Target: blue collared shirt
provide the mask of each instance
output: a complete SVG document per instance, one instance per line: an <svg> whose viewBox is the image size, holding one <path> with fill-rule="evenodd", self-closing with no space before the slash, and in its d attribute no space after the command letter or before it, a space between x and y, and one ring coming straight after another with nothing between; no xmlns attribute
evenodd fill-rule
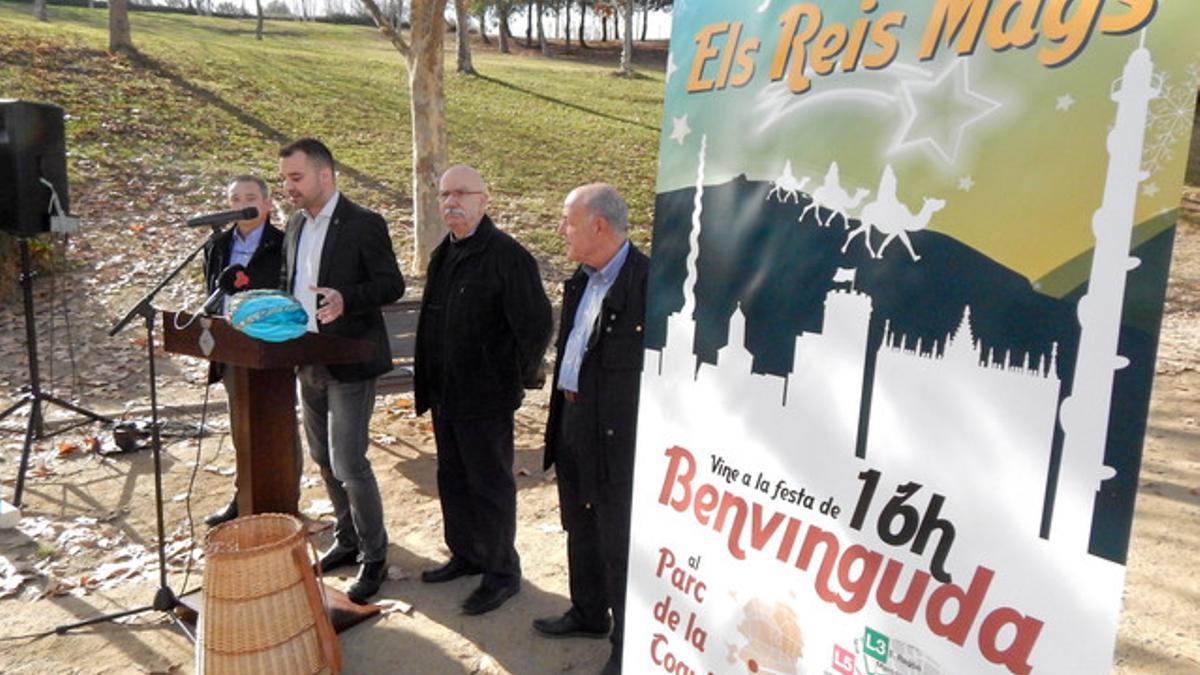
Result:
<svg viewBox="0 0 1200 675"><path fill-rule="evenodd" d="M230 265L247 265L262 239L263 231L265 227L265 223L252 230L244 239L239 230L235 228L233 232L229 262Z"/></svg>
<svg viewBox="0 0 1200 675"><path fill-rule="evenodd" d="M586 265L581 266L588 278L588 282L575 313L574 322L565 347L559 373L558 388L565 391L577 392L580 369L591 335L596 326L602 306L603 299L617 278L626 259L630 246L627 239L609 262L601 270L596 270Z"/></svg>
<svg viewBox="0 0 1200 675"><path fill-rule="evenodd" d="M266 222L263 223L243 238L239 230L235 226L232 233L229 260L229 265L238 265L247 266L254 253L261 241ZM227 295L223 302L223 311L228 312L231 298Z"/></svg>

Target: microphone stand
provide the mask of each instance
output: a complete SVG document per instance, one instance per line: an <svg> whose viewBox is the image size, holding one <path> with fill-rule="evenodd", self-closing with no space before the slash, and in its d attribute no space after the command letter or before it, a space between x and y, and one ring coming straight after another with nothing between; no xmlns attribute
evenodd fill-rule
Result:
<svg viewBox="0 0 1200 675"><path fill-rule="evenodd" d="M55 634L63 635L73 629L130 616L152 610L167 613L173 623L181 629L189 640L195 643L196 638L174 611L181 603L167 581L161 459L161 443L156 386L156 375L154 351L154 321L158 312L152 305L153 298L169 283L211 242L221 235L220 225L213 224L211 235L133 306L108 332L109 337L114 336L138 316L143 317L147 338L147 356L149 364L149 385L151 416L151 445L153 457L157 536L157 550L159 566L159 586L150 605L96 617L69 624L60 625L55 628Z"/></svg>

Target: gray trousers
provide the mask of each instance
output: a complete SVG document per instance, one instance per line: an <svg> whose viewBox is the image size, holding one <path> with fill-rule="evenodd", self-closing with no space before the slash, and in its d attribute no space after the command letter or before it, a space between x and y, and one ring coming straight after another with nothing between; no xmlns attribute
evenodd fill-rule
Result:
<svg viewBox="0 0 1200 675"><path fill-rule="evenodd" d="M369 443L368 427L374 404L376 379L354 382L341 382L331 377L324 366L304 366L298 370L303 423L310 456L320 469L336 517L335 538L340 545L359 549L359 561L366 563L384 561L388 540L383 519L382 501L375 476L366 455Z"/></svg>

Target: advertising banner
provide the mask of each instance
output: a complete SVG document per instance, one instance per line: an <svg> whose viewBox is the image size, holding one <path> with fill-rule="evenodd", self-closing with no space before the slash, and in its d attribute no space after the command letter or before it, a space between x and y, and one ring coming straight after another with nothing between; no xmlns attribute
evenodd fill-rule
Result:
<svg viewBox="0 0 1200 675"><path fill-rule="evenodd" d="M1164 293L1200 70L1196 34L1200 5L1179 0L854 0L729 2L676 0L667 73L639 424L624 656L625 672L817 674L1107 673L1111 668Z"/></svg>

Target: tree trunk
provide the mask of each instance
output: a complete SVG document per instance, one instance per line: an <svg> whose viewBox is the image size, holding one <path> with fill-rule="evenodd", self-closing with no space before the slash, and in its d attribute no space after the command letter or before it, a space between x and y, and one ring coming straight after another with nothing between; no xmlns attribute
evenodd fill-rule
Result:
<svg viewBox="0 0 1200 675"><path fill-rule="evenodd" d="M509 41L512 37L509 22L509 17L507 13L503 13L499 18L499 49L502 54L510 54L511 52Z"/></svg>
<svg viewBox="0 0 1200 675"><path fill-rule="evenodd" d="M622 49L620 72L626 76L633 74L633 15L634 11L633 0L624 0L624 37Z"/></svg>
<svg viewBox="0 0 1200 675"><path fill-rule="evenodd" d="M411 19L413 42L409 74L413 145L413 171L412 182L415 252L412 270L423 275L432 252L443 236L438 197L438 182L447 165L448 151L443 78L443 44L442 19L446 0L412 0ZM424 37L418 43L418 37L422 32Z"/></svg>
<svg viewBox="0 0 1200 675"><path fill-rule="evenodd" d="M650 11L649 3L648 3L643 6L643 11L642 16L643 18L641 34L641 41L646 43L648 32L648 19Z"/></svg>
<svg viewBox="0 0 1200 675"><path fill-rule="evenodd" d="M403 7L404 5L402 0L396 0L391 3L392 11L390 18L391 24L395 31L399 31L402 29L403 21Z"/></svg>
<svg viewBox="0 0 1200 675"><path fill-rule="evenodd" d="M256 9L257 15L255 35L256 39L261 41L263 39L264 21L264 17L262 4L262 0L255 0L256 4Z"/></svg>
<svg viewBox="0 0 1200 675"><path fill-rule="evenodd" d="M482 5L481 4L477 17L480 25L479 32L483 44L492 44L486 34L486 21L487 7Z"/></svg>
<svg viewBox="0 0 1200 675"><path fill-rule="evenodd" d="M526 10L527 21L525 37L526 37L525 46L528 50L532 48L533 30L533 4L532 0L528 0Z"/></svg>
<svg viewBox="0 0 1200 675"><path fill-rule="evenodd" d="M565 23L565 29L563 34L567 51L570 51L571 43L571 14L569 4L565 9L564 15Z"/></svg>
<svg viewBox="0 0 1200 675"><path fill-rule="evenodd" d="M546 57L550 56L549 49L544 30L543 11L543 0L536 0L535 7L536 15L536 28L539 45L542 55Z"/></svg>
<svg viewBox="0 0 1200 675"><path fill-rule="evenodd" d="M612 16L613 20L613 38L616 42L621 40L621 36L619 28L620 20L620 14L619 5L613 7L613 12Z"/></svg>
<svg viewBox="0 0 1200 675"><path fill-rule="evenodd" d="M606 42L608 39L608 15L601 16L602 29L601 42Z"/></svg>
<svg viewBox="0 0 1200 675"><path fill-rule="evenodd" d="M456 32L457 44L457 60L456 69L458 73L475 74L472 62L469 39L469 17L467 5L469 0L454 0L455 5L457 28Z"/></svg>
<svg viewBox="0 0 1200 675"><path fill-rule="evenodd" d="M135 52L131 39L127 0L109 0L108 22L109 26L109 52Z"/></svg>
<svg viewBox="0 0 1200 675"><path fill-rule="evenodd" d="M409 84L413 163L412 186L414 236L414 255L411 271L416 274L423 274L431 253L445 233L439 216L438 181L447 164L448 148L445 114L443 37L444 33L444 14L447 0L412 0L410 8L410 43L405 42L400 33L392 28L374 0L360 0L379 28L404 58Z"/></svg>
<svg viewBox="0 0 1200 675"><path fill-rule="evenodd" d="M581 15L578 36L578 41L581 47L585 49L589 47L585 41L586 14L587 12L586 0L580 0L578 2Z"/></svg>
<svg viewBox="0 0 1200 675"><path fill-rule="evenodd" d="M34 0L33 5L33 16L36 20L44 22L48 20L46 0Z"/></svg>

